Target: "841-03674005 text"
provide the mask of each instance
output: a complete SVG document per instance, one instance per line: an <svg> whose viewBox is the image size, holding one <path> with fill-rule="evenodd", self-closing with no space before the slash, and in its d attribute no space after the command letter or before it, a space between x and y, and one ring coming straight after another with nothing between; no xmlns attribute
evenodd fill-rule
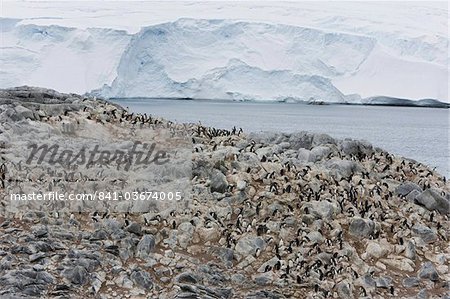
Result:
<svg viewBox="0 0 450 299"><path fill-rule="evenodd" d="M124 201L122 200L131 201L148 201L152 200L157 201L179 201L183 199L182 191L169 192L161 191L128 191L124 192L120 191L97 191L90 193L70 193L54 192L38 193L34 192L30 193L14 193L10 194L10 200L14 201L78 201L86 200L87 201Z"/></svg>

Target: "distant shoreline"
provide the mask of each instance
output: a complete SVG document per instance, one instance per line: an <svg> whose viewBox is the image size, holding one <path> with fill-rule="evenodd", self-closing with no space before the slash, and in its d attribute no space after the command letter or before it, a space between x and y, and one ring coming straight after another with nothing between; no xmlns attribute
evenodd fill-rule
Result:
<svg viewBox="0 0 450 299"><path fill-rule="evenodd" d="M110 101L119 100L157 100L180 101L193 101L200 102L204 101L215 102L231 102L236 103L242 102L249 103L262 104L260 103L269 104L289 104L312 105L337 105L360 106L373 106L396 107L405 107L428 108L435 108L448 109L450 108L450 104L434 100L433 99L434 103L428 104L415 103L411 100L402 100L397 102L387 103L348 103L326 102L317 102L295 101L289 101L275 100L271 101L259 100L239 100L217 99L195 98L183 97L177 98L179 97L113 97L105 99ZM406 104L405 101L409 101Z"/></svg>

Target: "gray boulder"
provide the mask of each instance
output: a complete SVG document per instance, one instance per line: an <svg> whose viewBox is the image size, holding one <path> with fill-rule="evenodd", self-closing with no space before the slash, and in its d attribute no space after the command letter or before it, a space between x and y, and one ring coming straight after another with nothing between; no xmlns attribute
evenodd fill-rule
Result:
<svg viewBox="0 0 450 299"><path fill-rule="evenodd" d="M341 281L337 286L337 290L339 297L339 298L344 299L350 298L354 298L350 284L346 281Z"/></svg>
<svg viewBox="0 0 450 299"><path fill-rule="evenodd" d="M194 274L187 272L185 272L180 274L174 279L179 283L185 283L192 284L196 284L198 280Z"/></svg>
<svg viewBox="0 0 450 299"><path fill-rule="evenodd" d="M271 272L267 272L263 273L260 273L253 276L254 280L257 285L262 286L269 285L273 279L273 273Z"/></svg>
<svg viewBox="0 0 450 299"><path fill-rule="evenodd" d="M311 149L309 157L309 162L316 162L326 157L332 152L329 146L318 146Z"/></svg>
<svg viewBox="0 0 450 299"><path fill-rule="evenodd" d="M148 272L141 270L135 270L130 276L131 280L137 285L142 288L148 290L153 288L153 282Z"/></svg>
<svg viewBox="0 0 450 299"><path fill-rule="evenodd" d="M248 134L248 140L252 140L256 142L258 144L279 144L283 142L288 142L291 135L289 134L282 133L276 132L252 132Z"/></svg>
<svg viewBox="0 0 450 299"><path fill-rule="evenodd" d="M412 182L407 181L402 183L396 188L395 193L396 195L401 196L406 196L414 190L416 190L420 192L422 192L422 190L419 185L416 184Z"/></svg>
<svg viewBox="0 0 450 299"><path fill-rule="evenodd" d="M191 240L195 229L193 225L189 222L182 222L178 227L179 232L177 236L178 237L178 241L180 245L182 248L186 248Z"/></svg>
<svg viewBox="0 0 450 299"><path fill-rule="evenodd" d="M434 210L438 211L442 214L450 214L450 203L448 199L440 195L439 192L433 189L427 189L415 198L417 203L418 203L424 206L429 210Z"/></svg>
<svg viewBox="0 0 450 299"><path fill-rule="evenodd" d="M405 246L405 256L408 258L412 260L415 260L416 258L416 251L415 244L410 240L408 240Z"/></svg>
<svg viewBox="0 0 450 299"><path fill-rule="evenodd" d="M418 278L414 277L408 277L403 280L403 286L407 288L415 287L419 285L420 281Z"/></svg>
<svg viewBox="0 0 450 299"><path fill-rule="evenodd" d="M218 247L215 251L218 257L227 267L232 266L232 263L234 255L234 250L229 248L219 247Z"/></svg>
<svg viewBox="0 0 450 299"><path fill-rule="evenodd" d="M225 175L220 171L216 169L213 169L210 176L211 183L210 184L211 192L214 192L225 193L226 190L228 186L228 183Z"/></svg>
<svg viewBox="0 0 450 299"><path fill-rule="evenodd" d="M416 197L420 195L422 191L414 190L413 190L407 195L406 196L406 200L410 201L411 202L416 203Z"/></svg>
<svg viewBox="0 0 450 299"><path fill-rule="evenodd" d="M340 149L344 154L349 155L356 155L363 154L368 155L372 153L373 153L373 148L371 144L365 141L360 141L348 139L344 139L340 144Z"/></svg>
<svg viewBox="0 0 450 299"><path fill-rule="evenodd" d="M255 254L256 250L258 249L262 250L265 246L265 242L262 238L258 237L248 237L250 236L242 238L237 242L235 249L236 253L237 253L243 257L247 257L246 256Z"/></svg>
<svg viewBox="0 0 450 299"><path fill-rule="evenodd" d="M427 289L424 289L420 290L416 296L416 299L428 299L429 297L429 295Z"/></svg>
<svg viewBox="0 0 450 299"><path fill-rule="evenodd" d="M25 119L27 118L33 120L35 119L34 116L33 112L29 109L22 106L16 106L15 109L16 113L15 117L18 118L15 120Z"/></svg>
<svg viewBox="0 0 450 299"><path fill-rule="evenodd" d="M313 144L314 146L321 145L331 144L336 145L336 140L332 137L326 134L325 134L318 133L313 135Z"/></svg>
<svg viewBox="0 0 450 299"><path fill-rule="evenodd" d="M141 235L142 233L142 229L140 224L135 222L132 222L125 228L127 232L133 233L137 235Z"/></svg>
<svg viewBox="0 0 450 299"><path fill-rule="evenodd" d="M439 276L434 266L431 262L425 262L422 266L420 270L418 272L418 277L422 279L428 279L432 281L436 281L439 280Z"/></svg>
<svg viewBox="0 0 450 299"><path fill-rule="evenodd" d="M309 149L304 149L302 148L297 151L297 159L302 162L308 162L310 159L311 151L307 150Z"/></svg>
<svg viewBox="0 0 450 299"><path fill-rule="evenodd" d="M349 233L353 236L357 237L366 238L372 234L374 232L375 226L374 222L372 220L355 217L351 222L349 228Z"/></svg>
<svg viewBox="0 0 450 299"><path fill-rule="evenodd" d="M338 211L339 210L338 205L324 200L322 201L312 201L309 203L305 203L305 205L304 206L309 208L314 216L318 218L325 219L332 219Z"/></svg>
<svg viewBox="0 0 450 299"><path fill-rule="evenodd" d="M420 237L425 243L432 243L436 241L437 240L437 236L433 230L426 226L419 224L417 224L412 227L412 231L415 235Z"/></svg>
<svg viewBox="0 0 450 299"><path fill-rule="evenodd" d="M310 149L311 149L313 142L313 134L312 134L305 132L298 132L291 134L289 137L289 143L291 144L291 148L295 150L297 150L301 148Z"/></svg>
<svg viewBox="0 0 450 299"><path fill-rule="evenodd" d="M136 257L143 258L144 258L148 257L153 250L155 246L155 239L153 235L144 235L139 242L136 249Z"/></svg>
<svg viewBox="0 0 450 299"><path fill-rule="evenodd" d="M87 270L84 267L80 266L75 266L74 268L68 269L64 272L64 275L71 283L79 285L83 285L87 283L89 278Z"/></svg>
<svg viewBox="0 0 450 299"><path fill-rule="evenodd" d="M392 278L388 276L383 276L376 279L376 287L381 288L389 288L392 284Z"/></svg>
<svg viewBox="0 0 450 299"><path fill-rule="evenodd" d="M359 164L354 161L346 160L342 160L337 158L333 158L329 160L327 160L324 164L324 166L330 170L331 175L335 176L336 177L344 177L346 178L357 172L361 172L362 168Z"/></svg>

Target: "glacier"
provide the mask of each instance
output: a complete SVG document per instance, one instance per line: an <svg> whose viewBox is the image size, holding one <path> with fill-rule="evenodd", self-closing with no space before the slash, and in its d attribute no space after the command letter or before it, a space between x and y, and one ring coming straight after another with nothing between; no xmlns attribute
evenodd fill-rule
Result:
<svg viewBox="0 0 450 299"><path fill-rule="evenodd" d="M30 24L22 25L17 24L21 20L2 18L0 20L2 41L1 45L0 66L0 87L3 88L23 85L42 86L66 92L83 93L99 87L99 81L103 84L111 83L117 75L116 70L122 54L131 39L131 35L125 31L102 28L94 28L82 29L52 25L43 26Z"/></svg>
<svg viewBox="0 0 450 299"><path fill-rule="evenodd" d="M103 2L84 3L81 12L77 3L63 2L4 3L4 18L0 19L2 30L0 87L27 85L43 86L66 92L89 93L105 97L185 98L205 99L350 103L385 103L391 101L416 100L417 105L435 105L431 99L448 102L448 38L445 27L446 13L442 6L420 3L412 4L407 7L393 3L382 6L366 3L284 3L239 3L239 9L232 3L205 2L159 3L157 8L150 2L130 3L111 3L105 15Z"/></svg>
<svg viewBox="0 0 450 299"><path fill-rule="evenodd" d="M118 69L118 75L110 87L106 87L95 92L108 97L174 97L243 100L278 100L344 102L344 96L331 82L329 78L355 71L373 49L375 41L366 37L337 33L326 33L318 30L293 26L216 20L181 19L175 22L157 25L144 28L134 36L121 59ZM351 54L352 59L341 59Z"/></svg>

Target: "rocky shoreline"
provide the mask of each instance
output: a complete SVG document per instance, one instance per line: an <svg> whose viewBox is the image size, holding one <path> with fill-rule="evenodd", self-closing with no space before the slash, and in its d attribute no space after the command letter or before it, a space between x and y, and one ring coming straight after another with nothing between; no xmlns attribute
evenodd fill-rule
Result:
<svg viewBox="0 0 450 299"><path fill-rule="evenodd" d="M103 100L38 88L21 87L0 91L0 125L2 213L0 217L0 298L7 298L265 298L449 298L449 270L450 248L449 242L450 188L444 177L418 162L395 156L362 141L335 139L327 135L302 132L291 134L272 133L246 134L235 128L227 130L204 127L199 124L177 124L155 117L142 121L143 117ZM23 150L11 147L12 127L17 126L29 131L41 127L59 130L73 124L91 123L101 127L116 124L132 127L137 125L148 126L159 124L174 130L184 129L192 140L192 199L188 207L166 206L140 213L81 213L29 211L11 213L6 210L8 188L16 179L13 174L17 165L8 160L7 153ZM29 175L28 182L39 184L45 178Z"/></svg>

